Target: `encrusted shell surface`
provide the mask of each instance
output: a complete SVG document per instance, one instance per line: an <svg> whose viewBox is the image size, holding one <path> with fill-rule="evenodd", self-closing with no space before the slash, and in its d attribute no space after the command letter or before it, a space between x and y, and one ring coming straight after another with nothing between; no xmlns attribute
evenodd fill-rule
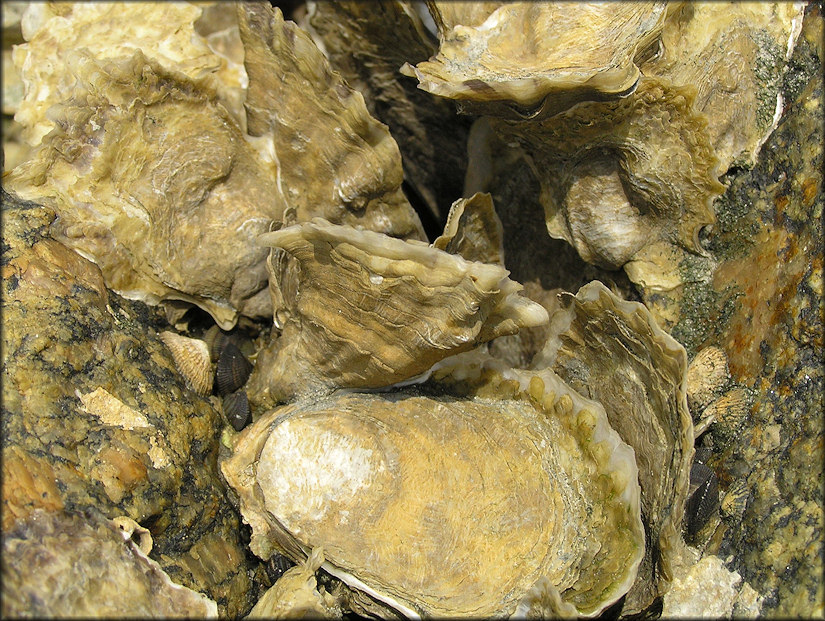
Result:
<svg viewBox="0 0 825 621"><path fill-rule="evenodd" d="M59 215L51 231L62 242L99 264L108 286L126 296L155 304L165 299L183 300L203 307L223 328L232 328L240 310L251 315L272 314L266 287L266 250L255 245L253 240L283 214L284 204L275 181L216 96L208 81L194 82L181 73L163 68L137 50L131 58L97 59L85 48L68 52L61 60L74 82L63 92L64 101L49 112L57 125L45 138L33 159L15 168L5 181L22 196L34 200L53 199Z"/></svg>
<svg viewBox="0 0 825 621"><path fill-rule="evenodd" d="M560 111L579 101L614 97L631 91L641 74L634 61L637 53L645 50L655 41L663 25L665 14L665 2L603 3L552 3L542 2L476 3L428 2L440 32L441 42L437 56L414 67L407 65L401 71L418 78L420 87L434 94L459 100L513 102L523 108L541 105L543 113Z"/></svg>
<svg viewBox="0 0 825 621"><path fill-rule="evenodd" d="M249 134L271 145L271 156L278 169L278 180L291 207L283 222L291 224L318 216L335 223L357 225L401 238L426 239L420 221L401 190L403 172L399 150L387 127L369 115L361 94L351 89L332 68L307 34L292 22L284 20L280 10L261 3L248 2L238 4L238 19L245 52L244 64L250 80L245 103Z"/></svg>
<svg viewBox="0 0 825 621"><path fill-rule="evenodd" d="M313 548L322 545L327 561L322 567L351 587L353 608L363 614L456 617L506 616L512 614L595 615L623 595L633 582L644 549L636 465L632 451L611 428L602 407L576 394L551 372L513 372L490 359L451 381L465 392L458 397L412 391L377 394L347 393L282 407L266 414L241 434L233 456L222 464L223 475L240 496L242 513L253 528L251 550L265 559L278 550L300 561Z"/></svg>
<svg viewBox="0 0 825 621"><path fill-rule="evenodd" d="M186 380L187 384L198 393L205 396L211 393L213 382L213 374L209 349L206 343L202 340L186 337L170 331L164 331L158 335L171 352L176 366Z"/></svg>
<svg viewBox="0 0 825 621"><path fill-rule="evenodd" d="M169 3L161 12L151 3L91 2L36 3L24 16L26 43L15 48L14 59L25 85L25 95L14 118L24 126L23 134L28 144L37 145L55 126L47 114L47 109L72 97L72 79L59 71L68 57L81 48L100 61L131 57L136 50L141 50L147 58L166 68L173 67L191 80L208 79L218 98L237 121L243 111L238 99L246 78L242 66L232 65L211 50L206 40L195 32L194 22L201 14L201 9L193 4L183 2Z"/></svg>
<svg viewBox="0 0 825 621"><path fill-rule="evenodd" d="M646 553L636 583L628 594L623 610L626 615L641 611L668 588L672 575L672 563L681 546L680 532L694 450L693 426L686 398L687 357L684 348L660 328L644 305L619 299L597 280L580 289L576 295L560 294L561 308L551 316L550 335L544 349L533 361L534 368L549 367L581 394L602 404L613 427L635 451L642 494L642 514L648 536Z"/></svg>
<svg viewBox="0 0 825 621"><path fill-rule="evenodd" d="M641 65L643 73L665 79L676 85L688 85L696 90L694 109L707 117L707 134L724 171L733 163L752 164L761 145L777 124L783 104L780 92L780 82L800 32L805 2L684 2L670 4L661 37L662 52Z"/></svg>
<svg viewBox="0 0 825 621"><path fill-rule="evenodd" d="M503 237L502 225L494 209L492 197L485 193L477 193L470 197L459 199L453 203L448 214L443 234L434 240L432 246L452 254L457 254L469 261L476 261L504 266Z"/></svg>
<svg viewBox="0 0 825 621"><path fill-rule="evenodd" d="M516 98L488 102L481 111L493 118L488 122L496 136L488 150L492 164L473 159L467 169L506 167L513 157L525 157L540 184L549 235L570 242L584 260L609 269L624 268L631 281L640 285L647 294L673 290L683 283L682 264L691 255L707 255L698 242L699 230L716 222L712 203L725 191L719 177L733 164L749 164L781 114L780 83L801 24L804 3L669 3L656 30L662 44L636 56L638 83L635 91L622 98L589 97L567 109L547 103L564 96L575 99L576 84L558 84L559 92L528 110L515 108ZM464 3L430 3L447 16L442 27L442 50L452 50L452 37L476 54L455 55L481 75L486 69L484 40L501 25L494 19L503 9L515 23L543 10L544 3L508 3L505 9L485 5L466 7ZM510 65L517 66L535 50L529 38L510 37L507 53ZM466 81L462 86L477 99L489 98L487 82ZM607 3L587 10L606 11L610 23L613 11L641 7L640 3ZM559 20L556 25L565 36L574 38L587 29L585 25ZM476 172L465 192L482 190L497 193L496 185L479 185ZM552 4L572 14L585 14L585 3Z"/></svg>
<svg viewBox="0 0 825 621"><path fill-rule="evenodd" d="M520 327L540 325L548 320L545 308L517 294L522 286L507 278L507 270L497 265L468 261L420 242L399 240L377 233L331 224L318 218L310 222L262 235L259 242L284 250L297 265L271 275L288 316L281 335L259 354L249 387L250 400L261 403L288 399L301 394L336 388L380 388L410 379L427 371L439 360L496 337L516 332ZM292 275L294 282L279 280Z"/></svg>
<svg viewBox="0 0 825 621"><path fill-rule="evenodd" d="M149 557L124 529L122 519L108 521L96 509L90 509L81 514L37 509L27 519L18 521L13 528L3 532L3 591L2 612L4 618L45 618L64 617L87 618L142 618L155 617L218 618L216 602L197 592L174 582L158 563Z"/></svg>
<svg viewBox="0 0 825 621"><path fill-rule="evenodd" d="M580 104L570 110L543 121L517 122L493 120L493 129L506 141L516 141L538 173L548 232L551 236L568 241L585 261L611 269L619 268L631 261L642 261L659 241L691 251L699 251L698 234L701 227L714 222L712 201L725 189L718 180L719 162L705 135L706 120L692 111L692 93L651 78L641 80L633 95L617 101Z"/></svg>
<svg viewBox="0 0 825 621"><path fill-rule="evenodd" d="M192 27L200 9L181 4L161 13L142 3L124 5L61 5L65 15L47 14L16 52L28 93L17 117L39 146L31 160L17 167L4 182L28 200L53 199L58 212L53 235L100 266L108 286L123 295L152 304L173 300L202 306L224 330L233 327L239 314L255 317L272 316L265 261L268 251L253 240L276 223L308 219L316 214L404 238L426 238L418 218L400 188L403 176L398 148L386 127L368 115L362 98L335 73L307 35L270 7L255 3L237 7L238 44L243 48L244 67L237 65L237 50L218 55ZM66 41L54 38L66 30ZM241 93L246 109L238 109Z"/></svg>

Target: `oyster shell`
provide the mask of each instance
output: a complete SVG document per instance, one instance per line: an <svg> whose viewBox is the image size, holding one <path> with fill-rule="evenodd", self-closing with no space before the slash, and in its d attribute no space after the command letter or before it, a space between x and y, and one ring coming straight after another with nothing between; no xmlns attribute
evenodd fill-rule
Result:
<svg viewBox="0 0 825 621"><path fill-rule="evenodd" d="M550 368L579 393L602 404L613 427L634 450L639 468L643 520L647 535L645 556L636 582L625 600L623 615L645 610L656 597L666 591L672 578L672 564L682 545L680 531L688 490L694 438L693 427L686 396L687 358L684 348L660 328L644 305L619 299L597 280L580 289L576 295L560 293L561 308L551 316L550 335L544 349L533 360L533 368Z"/></svg>
<svg viewBox="0 0 825 621"><path fill-rule="evenodd" d="M540 325L548 319L542 306L517 295L522 286L508 279L506 270L497 265L469 261L415 241L403 241L377 233L331 224L317 217L311 221L260 236L259 242L274 247L281 266L286 252L293 267L272 274L271 285L276 288L275 305L283 299L287 318L281 335L259 354L249 385L249 397L253 402L270 403L319 390L339 388L381 388L421 375L440 359L526 326Z"/></svg>
<svg viewBox="0 0 825 621"><path fill-rule="evenodd" d="M324 562L323 549L315 548L304 563L288 569L257 602L246 618L280 619L311 618L340 619L342 612L336 598L332 594L318 590L315 574Z"/></svg>
<svg viewBox="0 0 825 621"><path fill-rule="evenodd" d="M99 264L108 286L127 297L155 304L166 299L181 300L201 306L226 330L233 326L239 313L271 315L266 283L266 250L255 245L254 239L283 214L284 204L275 181L206 82L193 82L179 72L165 70L137 50L130 59L99 60L83 48L68 52L63 61L74 81L62 105L54 107L50 113L57 123L30 161L15 168L4 181L26 199L53 199L59 215L51 231L62 242Z"/></svg>
<svg viewBox="0 0 825 621"><path fill-rule="evenodd" d="M435 57L416 66L404 65L402 72L418 78L421 88L437 95L454 99L487 102L513 102L522 109L538 107L542 114L553 114L569 107L578 101L599 100L626 94L634 88L641 72L633 60L657 40L665 18L665 2L603 3L550 3L546 2L476 3L430 2L429 6L440 33L441 45Z"/></svg>
<svg viewBox="0 0 825 621"><path fill-rule="evenodd" d="M267 413L240 435L232 457L221 465L226 479L240 496L242 514L252 527L251 551L265 559L278 551L299 561L314 547L323 546L326 561L322 567L350 587L352 608L361 614L457 617L489 617L542 612L595 615L622 596L632 583L644 550L636 466L632 450L611 430L602 407L579 396L551 372L512 372L490 358L456 382L457 396L410 391L381 394L348 393L286 406Z"/></svg>
<svg viewBox="0 0 825 621"><path fill-rule="evenodd" d="M360 93L349 88L329 64L307 34L291 22L284 20L280 10L258 2L238 4L238 17L249 83L245 104L249 134L269 142L278 173L278 181L291 207L284 220L287 225L320 216L334 223L356 225L401 238L426 239L420 221L401 190L403 172L399 150L387 127L370 116Z"/></svg>
<svg viewBox="0 0 825 621"><path fill-rule="evenodd" d="M686 85L697 89L693 108L707 118L706 132L724 171L735 162L751 165L766 138L775 128L782 109L780 82L800 32L805 2L685 2L671 4L661 36L662 52L641 65L643 73L665 79L676 85Z"/></svg>
<svg viewBox="0 0 825 621"><path fill-rule="evenodd" d="M60 511L52 513L37 508L30 517L17 523L15 527L3 534L3 586L2 611L4 618L39 617L135 618L162 617L218 618L217 603L202 594L173 582L168 574L140 548L147 546L132 540L132 531L126 528L122 518L110 521L93 509L79 515Z"/></svg>
<svg viewBox="0 0 825 621"><path fill-rule="evenodd" d="M437 41L424 23L419 13L429 16L422 4L395 0L386 0L379 3L366 3L357 1L307 2L310 26L309 31L332 65L350 86L361 93L371 114L387 124L401 151L405 181L427 207L430 214L441 223L449 206L461 193L467 166L466 139L471 120L455 115L455 106L451 101L433 96L417 88L416 83L399 74L398 68L406 62L416 63L427 59L435 53Z"/></svg>
<svg viewBox="0 0 825 621"><path fill-rule="evenodd" d="M516 141L538 173L548 233L573 245L584 260L609 269L616 269L633 260L641 260L658 241L695 252L699 250L698 235L700 228L715 221L711 202L725 189L718 180L719 162L704 134L705 119L693 112L691 93L654 79L643 79L632 96L612 102L585 103L545 121L523 122L493 121L494 130L506 141Z"/></svg>
<svg viewBox="0 0 825 621"><path fill-rule="evenodd" d="M489 194L477 193L469 198L462 198L454 202L448 214L443 234L434 240L433 247L452 254L457 254L469 261L476 261L504 266L503 235L502 225L494 209L492 198Z"/></svg>
<svg viewBox="0 0 825 621"><path fill-rule="evenodd" d="M131 57L138 49L150 60L165 68L173 68L192 80L208 80L218 99L238 123L242 112L240 102L246 79L242 66L231 64L211 50L206 40L195 32L194 23L202 13L200 8L189 2L169 3L161 12L151 3L92 2L34 3L24 17L26 43L15 48L14 61L25 85L25 95L14 118L24 126L23 134L26 141L34 147L55 127L47 112L50 107L63 102L73 96L73 76L61 74L67 58L80 49L86 49L92 57L102 61Z"/></svg>

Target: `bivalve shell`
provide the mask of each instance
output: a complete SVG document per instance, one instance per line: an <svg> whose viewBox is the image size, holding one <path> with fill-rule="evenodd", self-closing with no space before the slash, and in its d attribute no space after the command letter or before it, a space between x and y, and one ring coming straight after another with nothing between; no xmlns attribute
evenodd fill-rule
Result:
<svg viewBox="0 0 825 621"><path fill-rule="evenodd" d="M212 392L213 379L212 368L208 346L204 341L187 337L166 330L158 335L171 352L176 366L186 380L188 386L204 397Z"/></svg>
<svg viewBox="0 0 825 621"><path fill-rule="evenodd" d="M245 391L239 390L225 396L222 403L225 417L236 431L241 431L251 420L251 414L248 399Z"/></svg>
<svg viewBox="0 0 825 621"><path fill-rule="evenodd" d="M357 613L382 616L485 617L519 614L596 615L630 589L644 552L636 465L633 452L610 426L602 407L579 396L550 371L530 373L510 370L487 358L476 377L456 382L456 394L434 393L412 389L386 394L340 393L312 402L303 401L268 412L240 435L233 456L222 464L224 475L241 499L241 511L253 530L250 548L263 559L279 551L300 562L314 548L323 547L326 560L322 567L351 588L350 604Z"/></svg>
<svg viewBox="0 0 825 621"><path fill-rule="evenodd" d="M217 386L219 396L226 396L242 387L246 382L252 370L253 366L246 358L235 343L230 342L225 344L222 350L216 366L215 379Z"/></svg>

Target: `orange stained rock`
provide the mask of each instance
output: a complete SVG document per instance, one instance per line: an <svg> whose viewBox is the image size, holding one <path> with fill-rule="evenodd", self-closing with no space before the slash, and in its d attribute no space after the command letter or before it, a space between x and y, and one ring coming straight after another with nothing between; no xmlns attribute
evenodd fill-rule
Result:
<svg viewBox="0 0 825 621"><path fill-rule="evenodd" d="M810 262L808 253L800 249L796 241L786 230L764 228L756 235L755 242L747 256L721 264L714 277L714 288L721 293L733 283L739 283L742 295L738 300L726 334L723 347L728 355L730 372L737 381L746 381L750 384L763 373L765 363L760 352L760 345L765 340L772 350L781 348L784 330L780 319L789 315L788 305L793 299Z"/></svg>
<svg viewBox="0 0 825 621"><path fill-rule="evenodd" d="M63 501L56 485L57 476L49 463L29 454L16 445L3 450L2 485L2 529L6 533L17 520L26 518L36 509L43 509L49 511L58 511L64 508Z"/></svg>

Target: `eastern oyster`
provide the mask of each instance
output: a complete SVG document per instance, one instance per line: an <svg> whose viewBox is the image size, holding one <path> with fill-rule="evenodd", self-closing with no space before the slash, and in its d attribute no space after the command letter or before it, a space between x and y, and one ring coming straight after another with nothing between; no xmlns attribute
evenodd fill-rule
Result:
<svg viewBox="0 0 825 621"><path fill-rule="evenodd" d="M474 378L453 371L457 396L409 390L383 394L341 393L315 401L296 403L268 412L240 435L232 457L222 464L223 475L240 496L242 513L253 529L251 550L264 559L279 551L299 560L307 557L311 549L322 545L327 560L321 567L351 587L351 607L362 614L419 616L596 615L630 589L645 550L635 455L609 425L602 406L580 397L550 371L517 373L489 360Z"/></svg>
<svg viewBox="0 0 825 621"><path fill-rule="evenodd" d="M441 42L436 56L414 67L405 65L401 72L418 78L421 88L434 94L466 102L511 102L518 116L518 109L526 110L522 114L550 114L566 109L578 101L614 98L632 91L641 73L634 61L655 42L664 24L665 2L601 3L498 2L470 3L432 2L428 5L438 27Z"/></svg>
<svg viewBox="0 0 825 621"><path fill-rule="evenodd" d="M547 313L541 306L517 294L522 286L506 277L508 272L498 265L470 261L420 242L399 240L378 233L337 226L319 218L260 236L259 243L274 246L269 264L276 324L282 331L260 355L250 380L249 397L262 404L281 402L310 393L337 388L381 388L421 375L442 359L523 327L546 323Z"/></svg>
<svg viewBox="0 0 825 621"><path fill-rule="evenodd" d="M682 546L680 530L688 491L694 439L692 420L687 404L687 357L684 348L660 328L645 305L620 299L597 280L582 287L575 296L569 293L560 294L560 308L551 316L550 335L543 350L533 359L532 368L550 368L581 394L602 404L613 427L635 451L642 494L642 517L645 524L647 549L637 582L628 594L623 610L626 615L640 612L667 590L673 574L672 566Z"/></svg>

